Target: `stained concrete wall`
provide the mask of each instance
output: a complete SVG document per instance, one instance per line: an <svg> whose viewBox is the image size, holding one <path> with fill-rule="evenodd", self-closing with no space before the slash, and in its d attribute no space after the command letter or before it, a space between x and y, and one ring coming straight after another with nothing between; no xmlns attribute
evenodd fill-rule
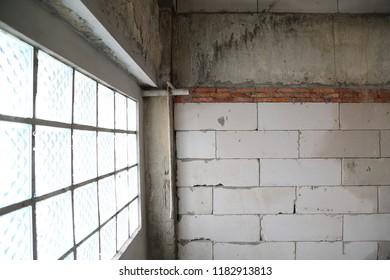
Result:
<svg viewBox="0 0 390 280"><path fill-rule="evenodd" d="M190 14L177 16L175 26L173 45L173 59L174 81L176 85L185 87L198 86L244 86L267 85L312 85L361 86L371 85L388 86L390 81L390 15L340 15L278 14Z"/></svg>
<svg viewBox="0 0 390 280"><path fill-rule="evenodd" d="M390 202L389 198L390 182L389 170L390 166L389 151L390 107L388 103L357 104L319 103L177 103L175 107L175 121L177 152L177 180L179 204L178 237L178 255L181 259L390 259Z"/></svg>

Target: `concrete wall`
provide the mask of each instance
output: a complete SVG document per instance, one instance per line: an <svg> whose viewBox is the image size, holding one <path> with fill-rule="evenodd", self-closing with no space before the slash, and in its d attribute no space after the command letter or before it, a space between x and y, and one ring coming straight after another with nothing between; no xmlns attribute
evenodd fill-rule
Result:
<svg viewBox="0 0 390 280"><path fill-rule="evenodd" d="M207 86L243 86L266 85L291 85L380 86L390 85L390 15L327 15L289 14L189 14L177 16L175 27L173 45L173 68L175 85L186 87Z"/></svg>
<svg viewBox="0 0 390 280"><path fill-rule="evenodd" d="M178 257L182 259L390 259L390 178L389 174L390 166L389 152L390 142L390 105L386 103L356 104L318 103L176 103L175 108L175 123L177 147L178 220Z"/></svg>

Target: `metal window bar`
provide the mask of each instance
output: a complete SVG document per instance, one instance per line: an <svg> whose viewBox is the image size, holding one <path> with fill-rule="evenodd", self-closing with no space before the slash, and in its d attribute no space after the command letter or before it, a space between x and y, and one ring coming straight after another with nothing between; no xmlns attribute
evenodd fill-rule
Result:
<svg viewBox="0 0 390 280"><path fill-rule="evenodd" d="M123 95L126 99L126 129L120 129L116 128L116 103L114 100L114 128L104 128L98 126L98 102L99 98L98 91L98 86L100 83L96 80L96 121L95 126L75 124L74 119L75 69L73 66L72 83L72 119L71 123L66 123L41 119L37 118L37 108L36 104L37 98L38 72L38 53L43 52L34 46L33 59L33 113L32 118L21 117L5 115L0 113L0 121L13 122L32 125L31 144L31 178L32 182L31 187L31 198L0 208L0 216L7 214L27 206L32 206L32 243L33 259L38 259L37 236L36 203L51 198L70 191L72 200L72 209L73 245L68 251L64 252L59 259L63 259L73 252L74 259L77 259L77 252L76 248L82 244L100 230L133 202L139 198L139 180L137 180L137 195L127 201L125 205L118 209L103 224L100 219L99 192L97 190L98 220L98 227L91 232L79 242L76 242L75 236L74 197L74 190L109 177L114 176L120 172L127 171L133 168L137 168L137 175L139 178L139 172L138 163L129 166L129 162L128 153L126 153L127 163L126 167L117 170L115 158L116 150L116 146L114 143L114 171L98 176L98 140L98 132L108 132L113 133L116 142L115 133L123 133L127 135L137 134L137 131L132 130L128 130L128 122L129 118L128 105L130 98L112 89L115 101L117 94ZM42 195L36 196L35 163L36 154L34 149L35 145L35 136L36 126L42 126L71 129L71 185ZM74 172L73 133L75 129L85 131L92 131L96 132L95 141L96 139L96 177L91 178L79 183L75 184L73 176ZM101 239L99 233L99 255L101 252ZM124 244L117 244L115 253L119 252L118 245L122 246ZM138 109L134 117L138 120ZM115 183L112 187L116 194ZM138 217L141 209L138 205ZM136 140L137 148L140 143ZM98 183L95 188L99 188ZM132 237L128 235L128 240Z"/></svg>

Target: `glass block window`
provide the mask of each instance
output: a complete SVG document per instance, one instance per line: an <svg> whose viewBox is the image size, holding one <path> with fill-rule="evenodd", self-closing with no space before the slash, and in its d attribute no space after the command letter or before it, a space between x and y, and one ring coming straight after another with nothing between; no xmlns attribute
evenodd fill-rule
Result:
<svg viewBox="0 0 390 280"><path fill-rule="evenodd" d="M138 119L137 102L106 84L71 66L1 30L0 31L0 235L0 260L58 259L67 260L84 260L111 259L120 251L122 246L137 234L141 225L140 221L138 149L139 145L137 129Z"/></svg>

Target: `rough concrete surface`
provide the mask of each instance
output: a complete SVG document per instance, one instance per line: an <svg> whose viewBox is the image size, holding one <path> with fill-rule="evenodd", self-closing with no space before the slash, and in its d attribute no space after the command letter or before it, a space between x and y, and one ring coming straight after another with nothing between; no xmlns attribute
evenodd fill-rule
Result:
<svg viewBox="0 0 390 280"><path fill-rule="evenodd" d="M274 85L390 85L390 15L322 15L300 14L192 14L190 15L177 15L173 41L173 57L174 81L176 85L185 86L241 86Z"/></svg>

